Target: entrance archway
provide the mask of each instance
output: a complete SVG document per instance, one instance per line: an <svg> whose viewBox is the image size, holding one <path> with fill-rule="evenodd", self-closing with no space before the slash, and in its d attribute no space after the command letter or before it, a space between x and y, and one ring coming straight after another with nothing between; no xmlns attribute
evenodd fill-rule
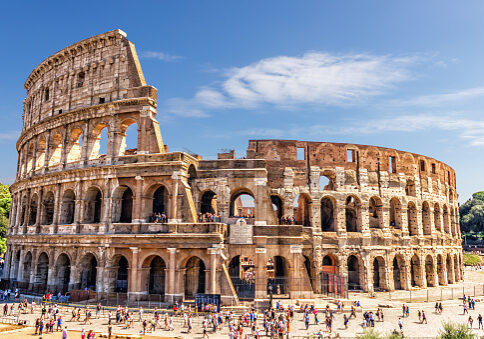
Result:
<svg viewBox="0 0 484 339"><path fill-rule="evenodd" d="M128 290L128 263L127 259L123 256L120 256L117 263L116 282L115 288L115 292L119 292L126 293Z"/></svg>
<svg viewBox="0 0 484 339"><path fill-rule="evenodd" d="M165 213L166 215L168 204L168 192L165 186L161 186L156 189L156 190L153 195L153 202L152 213L156 215L156 214L160 214Z"/></svg>
<svg viewBox="0 0 484 339"><path fill-rule="evenodd" d="M403 289L402 278L402 274L404 274L404 272L402 272L402 260L397 259L396 255L393 260L393 276L394 288L395 290L399 290Z"/></svg>
<svg viewBox="0 0 484 339"><path fill-rule="evenodd" d="M427 255L425 261L425 271L426 277L427 287L431 287L435 286L435 274L434 263L433 259L431 255Z"/></svg>
<svg viewBox="0 0 484 339"><path fill-rule="evenodd" d="M353 196L348 196L346 200L345 213L345 220L346 228L347 232L357 232L361 231L361 205L360 200Z"/></svg>
<svg viewBox="0 0 484 339"><path fill-rule="evenodd" d="M37 289L40 291L45 291L47 287L48 277L49 260L48 255L44 252L42 252L38 258L37 265L36 275L35 280L35 284L37 285Z"/></svg>
<svg viewBox="0 0 484 339"><path fill-rule="evenodd" d="M30 282L30 278L32 266L32 255L30 251L25 255L24 259L22 277L22 282L26 283L25 284L26 286Z"/></svg>
<svg viewBox="0 0 484 339"><path fill-rule="evenodd" d="M422 279L421 274L420 261L419 257L416 254L411 258L410 262L410 266L411 284L412 287L421 287L422 285Z"/></svg>
<svg viewBox="0 0 484 339"><path fill-rule="evenodd" d="M254 298L255 294L255 266L253 260L247 257L238 255L233 257L229 264L229 273L232 283L237 294L240 299L250 300Z"/></svg>
<svg viewBox="0 0 484 339"><path fill-rule="evenodd" d="M297 195L294 201L294 211L295 221L297 225L311 226L311 212L310 208L311 200L307 194L303 193Z"/></svg>
<svg viewBox="0 0 484 339"><path fill-rule="evenodd" d="M254 196L250 193L245 191L241 191L232 195L229 210L230 217L236 217L255 218L255 200Z"/></svg>
<svg viewBox="0 0 484 339"><path fill-rule="evenodd" d="M195 256L190 258L187 262L185 266L185 298L194 298L196 293L205 293L205 273L206 267L203 261Z"/></svg>
<svg viewBox="0 0 484 339"><path fill-rule="evenodd" d="M335 210L333 202L329 197L324 197L321 201L321 228L323 232L334 231L335 231L335 216Z"/></svg>
<svg viewBox="0 0 484 339"><path fill-rule="evenodd" d="M95 256L91 253L87 253L80 261L80 289L87 289L96 290L97 266L97 261Z"/></svg>
<svg viewBox="0 0 484 339"><path fill-rule="evenodd" d="M288 293L288 265L286 260L281 256L277 256L269 259L266 266L267 270L267 278L268 276L267 285L267 293L270 293L270 289L272 288L272 293L275 295L284 295Z"/></svg>
<svg viewBox="0 0 484 339"><path fill-rule="evenodd" d="M438 284L441 285L446 285L445 276L445 269L442 255L438 253L437 258L437 266L438 280Z"/></svg>
<svg viewBox="0 0 484 339"><path fill-rule="evenodd" d="M282 224L283 212L283 205L282 200L279 196L275 195L271 195L272 210L277 224Z"/></svg>
<svg viewBox="0 0 484 339"><path fill-rule="evenodd" d="M102 198L102 194L99 188L95 187L90 187L87 192L86 195L85 207L84 220L85 223L99 223L101 220Z"/></svg>
<svg viewBox="0 0 484 339"><path fill-rule="evenodd" d="M212 191L205 191L201 197L200 208L200 212L203 214L209 213L210 214L216 214L217 212L217 198L216 194Z"/></svg>
<svg viewBox="0 0 484 339"><path fill-rule="evenodd" d="M348 274L348 289L351 290L359 290L361 289L360 280L360 269L358 260L356 256L352 255L350 255L347 260Z"/></svg>
<svg viewBox="0 0 484 339"><path fill-rule="evenodd" d="M62 205L60 219L60 223L63 224L71 224L74 222L75 208L75 195L73 191L71 190L66 190L62 198Z"/></svg>
<svg viewBox="0 0 484 339"><path fill-rule="evenodd" d="M375 291L379 290L383 290L386 289L385 268L385 262L383 257L379 256L374 258L373 263L373 287Z"/></svg>
<svg viewBox="0 0 484 339"><path fill-rule="evenodd" d="M45 225L51 225L53 222L54 212L55 198L53 192L48 192L45 196L44 200L43 201L43 217L42 224Z"/></svg>
<svg viewBox="0 0 484 339"><path fill-rule="evenodd" d="M322 264L322 272L326 273L337 274L338 274L338 271L335 258L331 255L326 255L323 257Z"/></svg>
<svg viewBox="0 0 484 339"><path fill-rule="evenodd" d="M155 294L164 295L165 291L165 277L166 265L163 259L159 256L155 256L151 261L149 265L149 273L148 290L150 294Z"/></svg>
<svg viewBox="0 0 484 339"><path fill-rule="evenodd" d="M71 269L71 265L69 257L63 252L57 259L55 269L55 274L56 288L63 293L67 292L69 289L70 275Z"/></svg>

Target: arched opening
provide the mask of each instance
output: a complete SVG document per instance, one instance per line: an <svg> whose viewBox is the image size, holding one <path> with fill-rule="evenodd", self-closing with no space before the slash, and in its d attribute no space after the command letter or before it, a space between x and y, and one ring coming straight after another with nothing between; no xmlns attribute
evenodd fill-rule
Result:
<svg viewBox="0 0 484 339"><path fill-rule="evenodd" d="M255 218L255 200L252 194L243 191L232 195L230 205L229 213L230 217L234 217Z"/></svg>
<svg viewBox="0 0 484 339"><path fill-rule="evenodd" d="M30 251L25 254L23 265L22 280L25 284L25 285L30 282L30 278L32 267L32 255Z"/></svg>
<svg viewBox="0 0 484 339"><path fill-rule="evenodd" d="M442 232L441 215L441 213L439 205L436 203L434 206L434 219L435 229L440 232Z"/></svg>
<svg viewBox="0 0 484 339"><path fill-rule="evenodd" d="M26 226L28 222L26 212L27 214L27 198L25 195L22 200L21 210L21 214L20 216L21 220L20 221L20 225L24 225ZM26 233L26 227L24 230L24 233Z"/></svg>
<svg viewBox="0 0 484 339"><path fill-rule="evenodd" d="M412 236L417 236L418 234L418 229L417 212L415 204L412 202L410 202L407 207L407 215L408 227L409 235Z"/></svg>
<svg viewBox="0 0 484 339"><path fill-rule="evenodd" d="M449 216L448 212L447 207L445 204L443 207L443 224L445 233L449 234L450 233L449 220Z"/></svg>
<svg viewBox="0 0 484 339"><path fill-rule="evenodd" d="M195 182L195 181L197 177L196 169L194 165L192 164L191 164L188 169L188 183L191 189L192 188L193 190Z"/></svg>
<svg viewBox="0 0 484 339"><path fill-rule="evenodd" d="M416 191L415 184L414 180L410 179L407 179L406 184L406 186L405 191L407 196L411 196L415 197L416 195Z"/></svg>
<svg viewBox="0 0 484 339"><path fill-rule="evenodd" d="M306 256L304 256L304 266L310 282L310 285L313 286L312 272L311 267L311 260Z"/></svg>
<svg viewBox="0 0 484 339"><path fill-rule="evenodd" d="M121 130L120 136L121 138L120 144L120 148L118 154L120 156L129 155L133 155L137 153L138 145L138 125L134 119L127 119L122 122L120 130Z"/></svg>
<svg viewBox="0 0 484 339"><path fill-rule="evenodd" d="M453 234L451 235L455 236L457 232L456 231L456 227L457 223L456 222L455 215L456 215L453 208L450 208L450 230L449 234Z"/></svg>
<svg viewBox="0 0 484 339"><path fill-rule="evenodd" d="M433 259L431 255L427 255L425 261L425 271L426 277L427 287L431 287L435 286L435 272L434 263Z"/></svg>
<svg viewBox="0 0 484 339"><path fill-rule="evenodd" d="M60 223L63 224L70 224L74 223L75 207L75 195L73 191L71 190L66 190L63 195L60 219Z"/></svg>
<svg viewBox="0 0 484 339"><path fill-rule="evenodd" d="M21 254L19 249L16 253L14 258L12 258L11 267L13 274L14 279L16 279L18 275L18 273L21 268L19 266Z"/></svg>
<svg viewBox="0 0 484 339"><path fill-rule="evenodd" d="M69 289L70 275L71 269L71 265L69 257L63 252L57 259L55 270L55 278L56 289L62 293L66 293Z"/></svg>
<svg viewBox="0 0 484 339"><path fill-rule="evenodd" d="M266 266L268 279L267 282L267 293L271 294L271 287L273 295L284 295L288 293L288 270L289 268L286 260L281 256L276 256L269 259Z"/></svg>
<svg viewBox="0 0 484 339"><path fill-rule="evenodd" d="M416 254L411 258L410 263L411 282L411 286L414 287L422 286L422 279L420 269L420 260Z"/></svg>
<svg viewBox="0 0 484 339"><path fill-rule="evenodd" d="M116 280L115 288L115 292L127 293L128 289L128 263L127 259L123 256L120 256L117 263Z"/></svg>
<svg viewBox="0 0 484 339"><path fill-rule="evenodd" d="M377 197L371 197L369 203L369 224L370 228L383 228L383 223L382 216L383 212L382 203L381 199Z"/></svg>
<svg viewBox="0 0 484 339"><path fill-rule="evenodd" d="M430 235L431 233L431 226L430 213L431 215L430 208L428 202L424 201L422 205L422 218L423 234L426 235Z"/></svg>
<svg viewBox="0 0 484 339"><path fill-rule="evenodd" d="M336 260L335 260L334 256L330 255L326 255L323 257L322 264L322 272L326 273L337 274L338 274L338 268L336 264Z"/></svg>
<svg viewBox="0 0 484 339"><path fill-rule="evenodd" d="M45 196L43 202L43 217L42 224L45 225L50 225L53 223L54 211L55 200L53 192L49 191Z"/></svg>
<svg viewBox="0 0 484 339"><path fill-rule="evenodd" d="M390 207L389 211L390 221L390 226L395 228L397 229L401 229L401 206L400 201L396 198L392 198L390 201Z"/></svg>
<svg viewBox="0 0 484 339"><path fill-rule="evenodd" d="M295 223L298 225L311 226L311 214L310 205L311 201L310 197L306 194L298 194L294 201L294 209Z"/></svg>
<svg viewBox="0 0 484 339"><path fill-rule="evenodd" d="M39 291L45 291L47 287L48 277L49 260L48 255L44 252L42 252L38 258L37 265L37 267L35 279L35 284L37 285L36 289Z"/></svg>
<svg viewBox="0 0 484 339"><path fill-rule="evenodd" d="M166 214L167 209L168 205L168 192L165 186L161 185L161 186L157 188L153 195L153 206L152 211L153 215L159 215Z"/></svg>
<svg viewBox="0 0 484 339"><path fill-rule="evenodd" d="M438 283L440 285L446 285L445 276L445 268L442 255L438 253L437 258L437 265Z"/></svg>
<svg viewBox="0 0 484 339"><path fill-rule="evenodd" d="M85 204L84 223L98 223L101 221L102 199L102 194L99 188L95 187L90 187L86 193Z"/></svg>
<svg viewBox="0 0 484 339"><path fill-rule="evenodd" d="M373 287L375 291L380 291L386 289L385 268L385 262L383 257L380 256L373 259Z"/></svg>
<svg viewBox="0 0 484 339"><path fill-rule="evenodd" d="M346 200L345 213L345 218L346 228L347 232L357 232L361 231L361 220L360 218L361 204L359 200L353 196L348 196Z"/></svg>
<svg viewBox="0 0 484 339"><path fill-rule="evenodd" d="M212 191L207 191L202 194L201 198L200 211L203 214L207 214L205 213L212 214L216 214L217 212L217 198L216 194Z"/></svg>
<svg viewBox="0 0 484 339"><path fill-rule="evenodd" d="M402 288L402 278L401 280L402 275L401 264L401 260L398 260L396 255L393 260L393 275L394 289L397 290L401 290Z"/></svg>
<svg viewBox="0 0 484 339"><path fill-rule="evenodd" d="M200 258L196 257L191 257L187 262L185 266L185 298L194 298L196 293L205 293L205 272L206 268L204 262Z"/></svg>
<svg viewBox="0 0 484 339"><path fill-rule="evenodd" d="M43 138L41 138L38 143L37 145L36 160L35 168L38 169L44 167L45 163L46 144L46 140Z"/></svg>
<svg viewBox="0 0 484 339"><path fill-rule="evenodd" d="M358 260L355 255L350 255L347 260L348 274L348 289L351 290L359 290L361 289L360 280L360 269Z"/></svg>
<svg viewBox="0 0 484 339"><path fill-rule="evenodd" d="M29 223L27 224L31 225L35 225L37 220L38 201L38 196L37 194L33 194L30 201L30 206Z"/></svg>
<svg viewBox="0 0 484 339"><path fill-rule="evenodd" d="M116 188L113 194L112 201L112 214L113 222L130 223L132 222L133 196L132 189L127 186L122 185Z"/></svg>
<svg viewBox="0 0 484 339"><path fill-rule="evenodd" d="M332 180L328 177L324 175L321 175L320 178L319 183L319 187L320 191L327 190L332 190L334 189Z"/></svg>
<svg viewBox="0 0 484 339"><path fill-rule="evenodd" d="M279 196L275 195L271 195L271 201L272 209L274 217L278 224L282 224L283 214L283 204L282 200Z"/></svg>
<svg viewBox="0 0 484 339"><path fill-rule="evenodd" d="M52 139L50 157L48 166L53 166L59 164L60 164L62 155L62 135L58 133L57 135L56 133Z"/></svg>
<svg viewBox="0 0 484 339"><path fill-rule="evenodd" d="M454 281L454 276L452 266L452 260L450 254L447 255L446 263L447 279L449 284L452 284Z"/></svg>
<svg viewBox="0 0 484 339"><path fill-rule="evenodd" d="M77 128L76 128L71 131L67 152L67 163L70 163L75 162L81 160L82 154L82 135L83 133L81 129Z"/></svg>
<svg viewBox="0 0 484 339"><path fill-rule="evenodd" d="M107 154L108 136L108 129L106 124L100 123L95 126L91 135L89 142L89 147L88 156L89 160L93 160Z"/></svg>
<svg viewBox="0 0 484 339"><path fill-rule="evenodd" d="M34 166L33 161L35 160L33 159L34 153L34 145L32 144L30 144L29 148L28 146L27 158L26 173L28 173L33 170Z"/></svg>
<svg viewBox="0 0 484 339"><path fill-rule="evenodd" d="M461 280L460 276L459 267L457 256L458 255L454 254L454 274L455 282L457 282Z"/></svg>
<svg viewBox="0 0 484 339"><path fill-rule="evenodd" d="M96 290L97 266L97 261L95 256L91 253L87 253L80 262L80 289L85 289Z"/></svg>
<svg viewBox="0 0 484 339"><path fill-rule="evenodd" d="M329 231L335 231L335 210L333 202L329 197L324 197L321 201L321 225L322 231L328 232Z"/></svg>
<svg viewBox="0 0 484 339"><path fill-rule="evenodd" d="M148 292L151 294L155 294L164 295L165 291L165 279L166 265L163 259L159 256L155 256L151 261L149 267Z"/></svg>
<svg viewBox="0 0 484 339"><path fill-rule="evenodd" d="M240 299L250 300L254 298L255 294L255 266L253 260L247 257L238 255L233 257L229 264L229 273L232 283L237 294Z"/></svg>

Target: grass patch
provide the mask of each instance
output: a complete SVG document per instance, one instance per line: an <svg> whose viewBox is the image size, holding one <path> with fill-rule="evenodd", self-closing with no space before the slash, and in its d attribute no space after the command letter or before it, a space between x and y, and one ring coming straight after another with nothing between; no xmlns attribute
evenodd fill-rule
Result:
<svg viewBox="0 0 484 339"><path fill-rule="evenodd" d="M463 257L464 265L470 265L481 264L482 262L480 256L475 254L463 254Z"/></svg>

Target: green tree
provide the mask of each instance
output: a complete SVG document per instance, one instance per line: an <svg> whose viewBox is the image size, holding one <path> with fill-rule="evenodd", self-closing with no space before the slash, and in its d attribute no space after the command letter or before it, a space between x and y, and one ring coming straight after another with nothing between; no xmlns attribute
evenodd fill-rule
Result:
<svg viewBox="0 0 484 339"><path fill-rule="evenodd" d="M6 234L8 226L9 220L8 221L10 211L11 201L11 197L9 189L9 185L6 185L0 184L0 239L6 237Z"/></svg>

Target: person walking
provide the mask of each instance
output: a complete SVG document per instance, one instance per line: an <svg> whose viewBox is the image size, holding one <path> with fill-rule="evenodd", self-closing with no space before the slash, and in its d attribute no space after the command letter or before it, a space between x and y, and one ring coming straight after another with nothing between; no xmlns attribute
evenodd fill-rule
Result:
<svg viewBox="0 0 484 339"><path fill-rule="evenodd" d="M62 334L62 339L66 339L68 338L67 327L68 326L66 326L63 331Z"/></svg>
<svg viewBox="0 0 484 339"><path fill-rule="evenodd" d="M428 324L426 314L424 310L422 310L422 323Z"/></svg>
<svg viewBox="0 0 484 339"><path fill-rule="evenodd" d="M401 336L403 337L403 321L401 317L399 317L398 324L400 331Z"/></svg>
<svg viewBox="0 0 484 339"><path fill-rule="evenodd" d="M473 319L471 315L469 315L468 322L468 326L471 330L472 329L473 323Z"/></svg>

